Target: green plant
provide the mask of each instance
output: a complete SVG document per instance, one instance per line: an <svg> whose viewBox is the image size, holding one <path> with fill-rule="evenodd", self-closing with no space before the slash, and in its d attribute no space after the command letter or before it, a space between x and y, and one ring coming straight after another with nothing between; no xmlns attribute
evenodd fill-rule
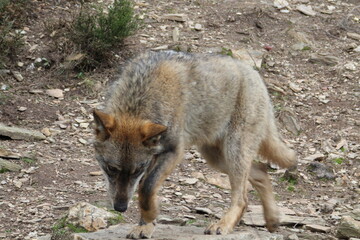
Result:
<svg viewBox="0 0 360 240"><path fill-rule="evenodd" d="M110 51L122 44L124 39L134 33L134 32L138 27L138 21L135 17L133 8L131 2L128 0L115 0L112 6L108 8L108 12L106 14L102 8L92 8L84 5L78 16L76 18L70 28L70 32L69 37L82 53L87 54L82 63L90 66L98 64L104 60Z"/></svg>
<svg viewBox="0 0 360 240"><path fill-rule="evenodd" d="M125 221L123 217L120 213L114 211L110 211L116 214L117 216L113 218L110 218L108 221L110 225L115 225L120 223L124 223Z"/></svg>
<svg viewBox="0 0 360 240"><path fill-rule="evenodd" d="M233 57L233 55L232 50L224 47L222 47L222 49L220 53L221 54L223 55L227 55Z"/></svg>
<svg viewBox="0 0 360 240"><path fill-rule="evenodd" d="M288 191L294 192L295 190L295 189L294 185L289 185L287 188Z"/></svg>
<svg viewBox="0 0 360 240"><path fill-rule="evenodd" d="M338 158L333 159L333 161L334 163L339 165L343 163L344 159L340 157Z"/></svg>
<svg viewBox="0 0 360 240"><path fill-rule="evenodd" d="M72 233L77 233L88 232L86 229L80 226L77 226L73 224L67 222L67 216L65 216L61 218L53 225L52 229L53 231L53 235L56 236L70 235Z"/></svg>
<svg viewBox="0 0 360 240"><path fill-rule="evenodd" d="M8 172L10 171L6 168L0 168L0 174L3 173Z"/></svg>
<svg viewBox="0 0 360 240"><path fill-rule="evenodd" d="M36 162L36 159L27 157L25 157L21 158L22 161L29 164L32 164Z"/></svg>
<svg viewBox="0 0 360 240"><path fill-rule="evenodd" d="M191 219L187 221L186 224L189 225L194 224L196 221L196 219Z"/></svg>

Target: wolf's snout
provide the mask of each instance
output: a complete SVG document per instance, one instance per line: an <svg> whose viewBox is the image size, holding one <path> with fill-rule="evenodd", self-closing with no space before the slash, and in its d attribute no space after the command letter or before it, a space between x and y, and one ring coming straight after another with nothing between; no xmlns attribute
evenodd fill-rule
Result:
<svg viewBox="0 0 360 240"><path fill-rule="evenodd" d="M125 212L126 211L128 206L127 202L116 202L114 205L114 209L117 211L121 212Z"/></svg>

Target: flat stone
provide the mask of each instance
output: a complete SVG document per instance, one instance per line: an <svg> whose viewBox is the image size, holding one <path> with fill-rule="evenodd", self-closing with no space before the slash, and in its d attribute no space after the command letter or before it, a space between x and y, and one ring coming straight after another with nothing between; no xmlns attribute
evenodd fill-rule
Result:
<svg viewBox="0 0 360 240"><path fill-rule="evenodd" d="M360 221L357 221L352 218L353 217L347 216L343 216L341 220L339 226L338 224L337 232L336 236L340 238L344 238L359 237L360 235Z"/></svg>
<svg viewBox="0 0 360 240"><path fill-rule="evenodd" d="M64 97L63 92L63 90L59 89L48 89L47 91L46 89L46 94L52 97L57 98L62 98Z"/></svg>
<svg viewBox="0 0 360 240"><path fill-rule="evenodd" d="M313 10L311 6L309 6L301 4L302 5L298 5L296 8L298 11L306 15L311 16L315 16L316 14L317 13Z"/></svg>
<svg viewBox="0 0 360 240"><path fill-rule="evenodd" d="M347 32L347 35L348 37L353 39L356 40L360 41L360 34L354 33L349 32L348 34Z"/></svg>
<svg viewBox="0 0 360 240"><path fill-rule="evenodd" d="M230 182L227 175L224 175L220 173L216 173L206 176L206 182L208 182L208 183L216 186L221 188L230 190L231 188Z"/></svg>
<svg viewBox="0 0 360 240"><path fill-rule="evenodd" d="M306 217L297 216L296 217L295 212L290 209L283 207L279 208L280 216L280 225L285 226L292 226L313 225L317 224L315 225L325 226L326 223L322 218L305 216ZM257 226L261 227L265 226L265 222L263 214L262 206L260 205L249 205L248 208L249 211L245 213L242 219L242 220L246 225L253 226Z"/></svg>
<svg viewBox="0 0 360 240"><path fill-rule="evenodd" d="M254 240L258 239L265 240L284 240L283 236L278 234L272 234L268 232L258 230L249 228L245 228L227 235L204 235L204 228L200 227L190 226L180 226L157 224L153 235L151 239L158 240ZM131 224L121 224L119 225L112 226L106 229L91 233L79 233L73 234L73 240L125 240L128 233L135 225Z"/></svg>
<svg viewBox="0 0 360 240"><path fill-rule="evenodd" d="M20 171L22 167L19 165L15 163L13 163L11 162L0 158L0 169L6 169L10 171Z"/></svg>
<svg viewBox="0 0 360 240"><path fill-rule="evenodd" d="M253 66L259 69L261 68L264 53L265 52L256 50L248 49L241 49L235 50L231 49L233 57L237 59L239 59L243 61L247 64L251 66Z"/></svg>
<svg viewBox="0 0 360 240"><path fill-rule="evenodd" d="M320 64L328 66L334 66L338 64L340 60L340 59L334 56L323 54L312 54L310 57L309 62L317 64Z"/></svg>
<svg viewBox="0 0 360 240"><path fill-rule="evenodd" d="M12 71L12 73L15 79L20 82L24 80L23 76L19 73L21 72L16 71Z"/></svg>
<svg viewBox="0 0 360 240"><path fill-rule="evenodd" d="M183 14L166 14L162 16L163 19L175 21L180 22L186 22L188 18L187 19L187 15Z"/></svg>
<svg viewBox="0 0 360 240"><path fill-rule="evenodd" d="M20 157L20 155L16 153L11 152L7 150L0 148L0 156L1 158L12 159L19 159Z"/></svg>
<svg viewBox="0 0 360 240"><path fill-rule="evenodd" d="M17 127L13 127L5 126L4 124L0 123L0 136L5 136L15 140L23 140L30 141L39 140L43 140L47 138L40 132L35 130L31 130Z"/></svg>
<svg viewBox="0 0 360 240"><path fill-rule="evenodd" d="M307 224L305 228L308 230L313 231L311 232L316 232L327 233L331 231L331 227L328 227L315 224L309 224L308 226Z"/></svg>

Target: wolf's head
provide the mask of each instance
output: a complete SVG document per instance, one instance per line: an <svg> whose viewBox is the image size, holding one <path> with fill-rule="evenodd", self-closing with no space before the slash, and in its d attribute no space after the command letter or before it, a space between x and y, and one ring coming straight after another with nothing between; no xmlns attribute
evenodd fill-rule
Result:
<svg viewBox="0 0 360 240"><path fill-rule="evenodd" d="M161 136L166 131L167 127L150 121L129 116L124 115L119 117L104 113L95 109L93 113L96 126L95 128L96 140L94 144L95 150L96 158L108 181L108 190L115 210L122 212L126 210L138 183L144 175L151 164L154 157L162 151Z"/></svg>

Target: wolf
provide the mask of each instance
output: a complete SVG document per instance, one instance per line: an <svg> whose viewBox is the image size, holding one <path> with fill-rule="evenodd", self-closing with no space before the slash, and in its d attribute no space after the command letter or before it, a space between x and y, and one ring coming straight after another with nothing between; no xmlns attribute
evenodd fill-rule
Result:
<svg viewBox="0 0 360 240"><path fill-rule="evenodd" d="M275 202L271 185L265 166L253 160L259 156L284 168L296 165L296 156L294 151L288 148L279 135L276 126L271 102L265 85L258 72L242 62L228 56L203 54L190 54L171 52L146 52L128 62L110 88L109 95L102 110L97 109L93 111L95 126L95 156L107 179L109 193L115 211L125 212L137 186L141 218L138 225L131 230L127 237L132 239L143 238L151 238L154 231L156 218L159 211L157 200L157 194L163 182L183 158L184 150L194 144L210 166L228 175L231 186L231 205L219 221L205 228L205 234L226 234L233 231L234 226L239 222L247 206L247 183L248 179L258 192L263 206L266 226L270 232L275 231L279 223L279 213Z"/></svg>

